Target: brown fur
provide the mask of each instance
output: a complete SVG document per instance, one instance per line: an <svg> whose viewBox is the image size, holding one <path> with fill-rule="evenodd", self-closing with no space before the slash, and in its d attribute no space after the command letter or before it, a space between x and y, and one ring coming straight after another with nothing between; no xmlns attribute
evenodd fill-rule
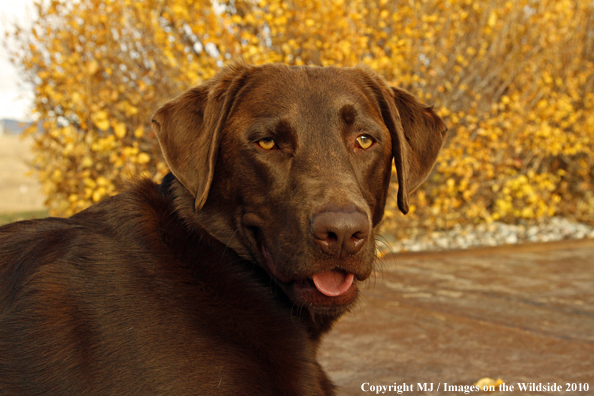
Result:
<svg viewBox="0 0 594 396"><path fill-rule="evenodd" d="M389 87L378 75L364 68L343 69L234 64L200 86L165 104L154 116L154 128L171 171L159 186L147 180L138 181L127 190L67 219L52 218L11 224L0 228L0 395L59 394L105 395L156 394L335 395L334 386L315 359L320 340L337 318L356 303L357 284L370 276L374 258L374 229L383 214L394 156L399 178L399 208L408 211L408 196L430 172L445 137L446 127L430 108L420 104L408 92ZM310 280L314 274L330 270L355 274L355 283L343 297L328 297L317 291ZM356 137L369 134L375 144L365 150L357 146ZM275 149L263 150L257 140L273 137Z"/></svg>

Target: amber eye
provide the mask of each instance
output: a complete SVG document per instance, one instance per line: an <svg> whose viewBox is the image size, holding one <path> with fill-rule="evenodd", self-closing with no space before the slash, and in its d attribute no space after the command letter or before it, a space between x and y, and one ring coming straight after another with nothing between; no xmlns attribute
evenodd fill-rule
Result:
<svg viewBox="0 0 594 396"><path fill-rule="evenodd" d="M275 144L274 140L270 138L265 138L263 139L258 141L259 146L266 150L270 150L274 148Z"/></svg>
<svg viewBox="0 0 594 396"><path fill-rule="evenodd" d="M357 138L356 140L358 144L362 149L366 149L370 147L373 143L373 141L370 136L366 135L362 135L358 137Z"/></svg>

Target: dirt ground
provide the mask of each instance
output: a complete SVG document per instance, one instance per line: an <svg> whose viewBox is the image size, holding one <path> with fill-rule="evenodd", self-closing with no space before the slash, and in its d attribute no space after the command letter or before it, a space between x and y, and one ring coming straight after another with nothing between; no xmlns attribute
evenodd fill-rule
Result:
<svg viewBox="0 0 594 396"><path fill-rule="evenodd" d="M35 175L29 176L24 175L30 169L25 162L32 158L30 147L32 142L28 139L24 140L19 136L5 135L0 137L0 213L6 213L42 210L44 198L42 192L40 184L37 180Z"/></svg>

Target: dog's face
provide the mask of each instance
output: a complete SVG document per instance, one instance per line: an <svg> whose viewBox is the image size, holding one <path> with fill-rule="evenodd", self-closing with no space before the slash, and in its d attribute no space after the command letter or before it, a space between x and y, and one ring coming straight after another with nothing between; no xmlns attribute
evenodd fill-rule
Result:
<svg viewBox="0 0 594 396"><path fill-rule="evenodd" d="M357 297L357 283L370 277L375 254L374 229L382 218L390 179L392 158L396 162L399 184L398 205L404 213L408 210L408 194L422 182L431 169L445 136L446 126L430 109L420 104L406 92L387 86L383 80L366 69L313 68L307 67L291 68L281 65L250 66L236 65L223 70L211 80L163 106L154 116L154 127L170 169L195 199L192 218L219 240L242 256L256 262L267 271L295 304L319 314L336 315L348 308Z"/></svg>

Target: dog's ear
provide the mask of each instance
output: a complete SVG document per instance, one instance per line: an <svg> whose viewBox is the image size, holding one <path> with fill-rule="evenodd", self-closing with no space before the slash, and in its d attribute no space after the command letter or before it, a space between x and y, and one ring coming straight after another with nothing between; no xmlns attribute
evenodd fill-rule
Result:
<svg viewBox="0 0 594 396"><path fill-rule="evenodd" d="M409 209L409 195L427 178L435 163L439 152L446 138L447 127L440 117L435 114L432 107L421 104L413 95L401 89L390 87L383 78L373 71L364 67L359 67L358 70L363 73L365 84L373 93L378 102L383 120L391 134L392 142L392 151L397 172L399 187L397 200L399 208L405 215Z"/></svg>
<svg viewBox="0 0 594 396"><path fill-rule="evenodd" d="M221 70L215 77L196 87L189 90L162 106L152 117L152 125L161 147L165 159L169 168L174 175L195 198L195 209L200 210L206 201L213 177L222 130L223 130L230 110L239 91L244 85L251 67L241 63L236 63Z"/></svg>
<svg viewBox="0 0 594 396"><path fill-rule="evenodd" d="M398 206L405 215L409 208L408 197L427 177L431 171L446 137L447 127L441 118L435 114L432 107L421 104L413 95L404 90L392 87L391 89L392 95L388 95L388 100L395 105L397 111L395 128L391 131L393 146L393 154L397 170L399 187L398 196Z"/></svg>

